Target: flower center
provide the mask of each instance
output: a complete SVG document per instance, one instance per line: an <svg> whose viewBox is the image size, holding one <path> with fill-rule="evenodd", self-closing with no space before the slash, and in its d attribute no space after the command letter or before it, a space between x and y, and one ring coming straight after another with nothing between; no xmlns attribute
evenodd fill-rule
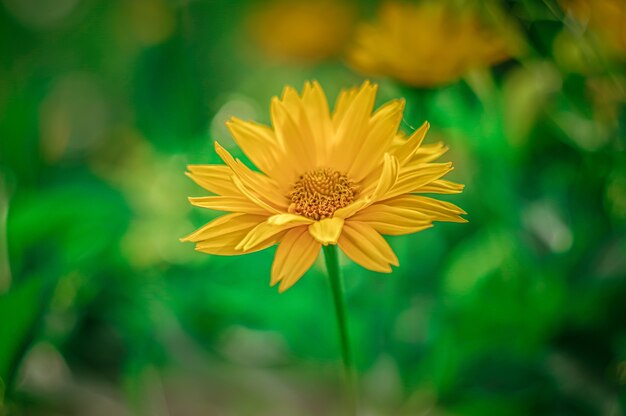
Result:
<svg viewBox="0 0 626 416"><path fill-rule="evenodd" d="M291 202L288 212L298 214L316 220L332 217L335 211L348 205L355 200L358 190L358 186L345 175L332 169L326 168L317 168L306 172L300 176L289 195Z"/></svg>

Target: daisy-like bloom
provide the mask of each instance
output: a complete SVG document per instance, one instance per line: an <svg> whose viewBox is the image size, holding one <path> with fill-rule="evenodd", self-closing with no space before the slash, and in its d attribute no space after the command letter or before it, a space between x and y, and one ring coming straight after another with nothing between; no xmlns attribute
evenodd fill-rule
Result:
<svg viewBox="0 0 626 416"><path fill-rule="evenodd" d="M262 49L265 53L276 58L299 61L314 62L339 55L348 40L354 25L355 15L354 9L346 2L338 0L275 0L265 4L250 15L248 21L248 30L252 38Z"/></svg>
<svg viewBox="0 0 626 416"><path fill-rule="evenodd" d="M507 48L508 43L502 34L484 25L478 15L468 8L454 10L447 6L445 1L436 1L416 4L404 2L390 1L382 5L375 24L363 24L357 28L355 44L348 54L348 61L358 70L369 75L382 76L389 76L409 85L420 87L439 85L454 82L471 69L491 66L507 59L509 55Z"/></svg>
<svg viewBox="0 0 626 416"><path fill-rule="evenodd" d="M210 254L235 255L253 252L278 244L271 272L271 285L280 282L279 291L284 291L296 283L315 261L322 245L336 244L353 261L370 270L391 273L391 265L398 266L398 258L381 235L399 235L417 232L432 226L433 221L466 222L459 216L465 212L453 204L422 195L460 193L464 186L442 179L452 168L451 163L432 163L448 149L442 144L421 145L430 125L426 122L408 138L398 131L405 100L394 100L373 111L377 86L366 82L360 87L341 92L331 116L323 89L315 82L306 84L301 96L293 89L287 86L281 99L275 97L271 104L272 127L233 118L227 124L238 145L261 172L252 170L216 142L215 149L226 165L190 165L187 175L198 184L215 195L189 199L193 205L229 213L210 222L182 240L196 243L196 250Z"/></svg>
<svg viewBox="0 0 626 416"><path fill-rule="evenodd" d="M580 21L584 23L588 23L591 29L599 34L603 40L612 51L618 54L626 55L626 2L623 0L559 0L565 11L569 11Z"/></svg>

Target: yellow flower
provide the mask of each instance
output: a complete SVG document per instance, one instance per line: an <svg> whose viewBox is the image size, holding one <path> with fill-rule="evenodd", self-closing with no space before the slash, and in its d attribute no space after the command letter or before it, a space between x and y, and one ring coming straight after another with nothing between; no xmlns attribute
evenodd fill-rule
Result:
<svg viewBox="0 0 626 416"><path fill-rule="evenodd" d="M355 68L369 75L383 75L395 78L407 84L420 87L444 84L457 80L469 70L478 67L490 66L505 60L508 56L505 42L502 36L484 26L476 14L467 8L452 10L442 2L431 2L416 4L391 1L384 4L380 11L377 24L364 24L357 28L355 44L349 54L349 60Z"/></svg>
<svg viewBox="0 0 626 416"><path fill-rule="evenodd" d="M333 57L341 53L345 44L350 36L354 21L354 10L346 2L335 0L276 0L267 4L249 17L248 22L249 33L267 54L274 57L292 60L311 61L317 61Z"/></svg>
<svg viewBox="0 0 626 416"><path fill-rule="evenodd" d="M622 54L626 54L626 3L622 0L560 0L565 10L569 10L576 18L582 22L588 22L590 27L598 33L613 51Z"/></svg>
<svg viewBox="0 0 626 416"><path fill-rule="evenodd" d="M210 254L235 255L253 252L278 244L271 272L271 285L280 282L279 291L284 291L300 279L317 258L321 245L337 244L350 259L368 269L379 272L391 272L391 265L398 266L398 259L381 234L398 235L413 233L431 227L433 221L466 222L460 215L465 211L452 204L419 194L449 194L462 192L463 186L441 178L452 169L451 163L432 163L448 149L442 144L421 145L430 124L425 123L408 138L398 132L405 100L392 100L372 113L377 87L366 81L361 87L341 92L331 116L323 89L316 82L306 84L301 96L292 88L286 87L281 99L275 97L271 104L272 127L233 118L227 124L238 145L261 172L252 170L216 142L215 149L226 165L190 165L187 175L198 184L215 195L189 199L193 205L229 213L212 221L182 240L196 242L196 250Z"/></svg>

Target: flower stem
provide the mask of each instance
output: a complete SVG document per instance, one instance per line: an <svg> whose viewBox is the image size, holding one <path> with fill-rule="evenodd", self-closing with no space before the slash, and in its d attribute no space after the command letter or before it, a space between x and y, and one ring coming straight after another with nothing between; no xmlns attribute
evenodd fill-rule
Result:
<svg viewBox="0 0 626 416"><path fill-rule="evenodd" d="M346 387L347 398L351 415L357 415L357 399L354 366L351 353L344 294L343 282L339 265L336 245L328 245L323 247L324 254L327 271L330 281L340 338Z"/></svg>

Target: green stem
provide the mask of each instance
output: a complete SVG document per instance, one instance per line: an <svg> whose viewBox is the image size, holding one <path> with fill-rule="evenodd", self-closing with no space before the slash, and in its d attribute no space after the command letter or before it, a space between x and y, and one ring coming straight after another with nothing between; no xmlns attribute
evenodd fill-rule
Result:
<svg viewBox="0 0 626 416"><path fill-rule="evenodd" d="M344 296L343 282L339 265L336 245L328 245L323 247L324 254L327 271L330 281L340 338L344 371L345 373L346 391L351 415L357 415L357 399L354 366L351 353L346 311Z"/></svg>

